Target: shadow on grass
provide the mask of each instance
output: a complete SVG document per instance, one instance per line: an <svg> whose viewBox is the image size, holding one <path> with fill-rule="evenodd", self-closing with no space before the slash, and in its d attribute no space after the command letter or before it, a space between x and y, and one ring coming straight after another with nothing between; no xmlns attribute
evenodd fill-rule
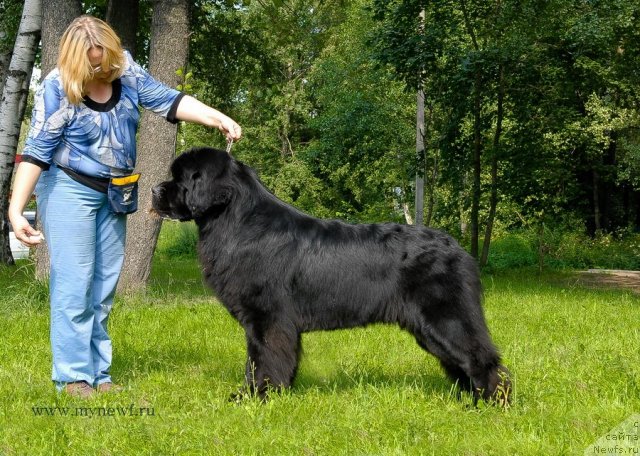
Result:
<svg viewBox="0 0 640 456"><path fill-rule="evenodd" d="M453 385L443 373L427 372L421 372L405 375L394 375L379 369L371 369L353 374L342 370L330 376L319 378L309 374L299 374L292 388L293 393L305 393L309 391L334 392L346 392L367 386L376 388L407 389L418 389L426 395L440 395L449 393Z"/></svg>
<svg viewBox="0 0 640 456"><path fill-rule="evenodd" d="M244 382L245 351L239 357L236 351L223 350L210 353L197 346L147 346L140 348L126 344L122 344L114 361L113 369L119 380L124 383L134 382L141 377L157 374L163 375L168 378L176 376L182 379L191 378L195 381L203 380L212 384L236 385L230 387L228 394L236 392ZM414 372L407 374L395 374L376 367L351 371L336 368L335 372L318 374L306 371L303 366L289 391L293 395L304 395L314 392L324 394L348 392L366 387L397 390L406 389L414 391L419 389L423 394L438 396L447 395L451 392L453 385L442 371L433 371L431 366L425 366L424 372Z"/></svg>
<svg viewBox="0 0 640 456"><path fill-rule="evenodd" d="M244 358L222 363L195 348L173 350L155 347L139 351L128 350L121 353L114 365L114 369L120 381L127 383L134 382L141 377L156 373L167 376L167 382L171 382L170 377L178 377L181 381L189 378L197 382L204 378L203 388L208 383L215 389L222 385L229 390L221 391L224 400L243 387L244 379ZM352 373L340 371L332 375L315 376L309 373L300 373L287 393L294 396L305 396L313 393L322 395L348 393L364 388L370 389L419 391L426 396L446 396L450 394L454 386L443 373L428 372L405 375L394 375L379 369L372 369L364 372ZM456 388L456 395L461 392Z"/></svg>

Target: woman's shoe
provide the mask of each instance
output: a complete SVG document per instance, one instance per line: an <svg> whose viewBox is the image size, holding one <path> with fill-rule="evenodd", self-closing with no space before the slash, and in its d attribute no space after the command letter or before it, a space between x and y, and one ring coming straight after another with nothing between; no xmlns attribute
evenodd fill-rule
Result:
<svg viewBox="0 0 640 456"><path fill-rule="evenodd" d="M85 381L81 381L75 382L68 383L64 386L63 391L67 394L72 397L84 399L90 398L95 394L95 390Z"/></svg>
<svg viewBox="0 0 640 456"><path fill-rule="evenodd" d="M122 392L124 388L122 386L115 384L111 382L100 383L96 388L96 391L100 393L117 393Z"/></svg>

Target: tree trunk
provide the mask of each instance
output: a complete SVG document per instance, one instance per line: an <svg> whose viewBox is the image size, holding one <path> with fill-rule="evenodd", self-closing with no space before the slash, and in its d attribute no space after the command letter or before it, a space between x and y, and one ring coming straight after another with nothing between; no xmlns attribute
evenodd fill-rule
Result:
<svg viewBox="0 0 640 456"><path fill-rule="evenodd" d="M426 157L424 144L425 134L424 114L425 102L423 87L422 81L417 93L416 135L416 167L415 190L415 225L420 226L424 225L424 191L425 157ZM424 35L424 28L426 12L422 8L419 15L420 20L418 34ZM424 74L418 75L422 78Z"/></svg>
<svg viewBox="0 0 640 456"><path fill-rule="evenodd" d="M608 232L616 229L620 222L619 219L614 222L617 217L613 214L617 212L614 208L616 205L613 200L618 198L620 194L623 194L623 188L621 184L616 183L616 177L618 167L617 158L618 132L610 129L605 133L608 138L608 146L604 152L603 158L604 162L604 178L602 178L599 192L600 214L601 228Z"/></svg>
<svg viewBox="0 0 640 456"><path fill-rule="evenodd" d="M593 188L592 192L593 200L594 224L596 233L602 229L601 220L600 206L599 189L599 182L600 180L598 171L594 169L592 172L592 178Z"/></svg>
<svg viewBox="0 0 640 456"><path fill-rule="evenodd" d="M431 176L427 192L427 214L425 222L425 226L431 226L433 217L435 211L437 195L436 194L436 187L438 179L439 167L439 159L437 147L433 152L433 166L431 170ZM425 125L433 125L433 106L430 106L429 110L428 123L425 119ZM425 161L426 159L426 153L425 155Z"/></svg>
<svg viewBox="0 0 640 456"><path fill-rule="evenodd" d="M542 273L544 269L544 263L545 259L546 247L544 237L545 226L544 221L544 215L541 215L540 223L538 229L538 272Z"/></svg>
<svg viewBox="0 0 640 456"><path fill-rule="evenodd" d="M634 206L635 208L635 215L634 226L636 229L640 229L640 191L633 191L633 199L635 202Z"/></svg>
<svg viewBox="0 0 640 456"><path fill-rule="evenodd" d="M9 194L22 119L19 114L24 112L24 107L19 106L21 102L26 103L25 87L28 94L28 86L40 37L42 21L41 0L26 0L24 6L19 29L0 103L0 264L14 264L10 248L8 222L8 214Z"/></svg>
<svg viewBox="0 0 640 456"><path fill-rule="evenodd" d="M413 225L413 219L411 213L409 204L403 201L402 206L402 207L406 223L409 225Z"/></svg>
<svg viewBox="0 0 640 456"><path fill-rule="evenodd" d="M43 78L56 67L58 57L60 40L64 32L68 26L74 19L82 14L82 6L80 0L46 0L43 5L42 44L42 76Z"/></svg>
<svg viewBox="0 0 640 456"><path fill-rule="evenodd" d="M500 140L502 131L504 91L504 67L500 65L499 70L496 129L495 132L493 146L493 154L491 158L491 182L490 209L484 236L482 252L480 260L480 267L484 267L487 264L492 233L497 207L498 197L497 193L498 181L498 162L500 147Z"/></svg>
<svg viewBox="0 0 640 456"><path fill-rule="evenodd" d="M0 14L4 15L3 19L0 23L4 28L0 29L0 96L2 95L3 87L7 76L17 32L9 23L14 23L12 19L21 17L23 5L19 0L4 0L0 2Z"/></svg>
<svg viewBox="0 0 640 456"><path fill-rule="evenodd" d="M425 158L424 138L425 136L424 113L424 91L420 89L417 95L416 137L416 178L415 201L415 225L420 226L424 224L423 218L424 210L424 180Z"/></svg>
<svg viewBox="0 0 640 456"><path fill-rule="evenodd" d="M106 22L110 24L120 38L123 47L130 52L134 59L136 56L136 34L138 29L139 9L139 0L109 0L106 13Z"/></svg>
<svg viewBox="0 0 640 456"><path fill-rule="evenodd" d="M479 214L481 191L481 162L482 146L481 123L481 108L480 77L479 70L476 68L476 75L474 85L474 135L473 158L472 206L471 207L471 254L474 258L478 258L479 244Z"/></svg>
<svg viewBox="0 0 640 456"><path fill-rule="evenodd" d="M286 101L281 113L281 124L279 128L279 133L281 145L280 153L284 163L289 157L294 157L294 153L290 138L292 128L291 124L292 118L292 108L289 101ZM289 92L290 96L295 97L296 87L293 65L293 62L288 62L285 70L286 79L282 86L285 87L285 92Z"/></svg>
<svg viewBox="0 0 640 456"><path fill-rule="evenodd" d="M175 156L176 126L159 117L144 112L139 133L137 171L142 173L139 190L139 211L128 218L127 229L126 257L118 290L129 291L141 289L146 285L150 273L153 254L162 222L149 214L147 209L151 207L151 187L167 177L171 161ZM155 78L173 88L182 81L175 71L186 66L189 40L188 0L159 0L154 3L149 64L149 71Z"/></svg>
<svg viewBox="0 0 640 456"><path fill-rule="evenodd" d="M460 179L460 188L458 191L457 199L459 216L460 218L460 234L461 238L465 238L467 236L468 228L469 228L466 210L469 204L468 179L468 173L465 169L461 174Z"/></svg>
<svg viewBox="0 0 640 456"><path fill-rule="evenodd" d="M472 199L471 216L471 253L474 258L478 258L479 248L479 214L481 191L481 157L482 153L481 116L481 86L482 86L480 69L477 65L475 69L474 88L474 130L473 163ZM475 51L479 52L480 48L478 42L474 29L469 18L465 0L460 0L465 26L470 37ZM480 65L477 61L475 64Z"/></svg>
<svg viewBox="0 0 640 456"><path fill-rule="evenodd" d="M42 79L56 67L59 50L59 42L64 32L72 20L82 14L81 0L47 0L43 5L42 44ZM45 243L41 243L36 249L36 262L35 275L37 280L46 280L49 274L49 258L48 249ZM38 219L38 229L42 230L40 222Z"/></svg>

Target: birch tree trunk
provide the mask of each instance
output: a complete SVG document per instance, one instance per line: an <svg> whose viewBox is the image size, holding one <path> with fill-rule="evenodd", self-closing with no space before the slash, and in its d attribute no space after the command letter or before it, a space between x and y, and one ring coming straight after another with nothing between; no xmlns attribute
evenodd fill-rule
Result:
<svg viewBox="0 0 640 456"><path fill-rule="evenodd" d="M424 132L424 91L420 89L417 95L417 108L416 131L416 160L417 164L416 169L415 208L415 225L423 225L424 201L424 175L425 165Z"/></svg>
<svg viewBox="0 0 640 456"><path fill-rule="evenodd" d="M21 115L25 111L21 103L26 103L28 92L28 87L39 42L42 22L41 6L41 0L26 0L24 6L19 29L0 103L0 264L14 264L9 242L8 215L9 193L22 120Z"/></svg>
<svg viewBox="0 0 640 456"><path fill-rule="evenodd" d="M426 217L424 222L426 226L431 226L436 206L437 195L436 192L436 186L438 181L439 167L439 156L437 148L432 151L432 165L429 171L430 177L425 193L427 198ZM425 110L425 139L426 137L426 125L433 125L433 105L430 105L428 112L428 117ZM425 170L425 179L428 172ZM426 159L426 148L425 150L425 161ZM425 163L425 168L426 170L426 161Z"/></svg>
<svg viewBox="0 0 640 456"><path fill-rule="evenodd" d="M43 5L42 44L42 56L41 69L43 78L56 67L59 49L59 43L62 35L72 20L82 14L81 0L47 0ZM49 273L49 255L46 243L40 243L36 249L35 260L36 265L35 270L36 279L41 280L47 280ZM38 219L38 229L43 230Z"/></svg>
<svg viewBox="0 0 640 456"><path fill-rule="evenodd" d="M134 291L145 287L149 277L152 259L162 222L149 214L147 209L151 207L151 187L167 178L170 164L175 156L177 126L169 123L163 119L145 111L142 118L138 141L137 172L142 173L139 188L139 210L128 217L127 228L126 254L123 270L118 289L122 291ZM158 80L173 88L182 82L176 71L186 66L188 54L189 30L189 9L187 0L156 0L153 5L153 11L149 65L149 72Z"/></svg>
<svg viewBox="0 0 640 456"><path fill-rule="evenodd" d="M415 225L420 226L424 224L423 220L424 216L424 186L425 164L426 158L424 142L425 136L425 100L422 82L417 93L416 137L416 168L415 191ZM419 15L420 20L418 33L421 35L424 34L424 27L426 12L422 9ZM424 73L419 76L423 77Z"/></svg>
<svg viewBox="0 0 640 456"><path fill-rule="evenodd" d="M18 0L1 0L0 3L0 89L0 97L2 94L3 88L11 59L19 24L23 8L23 3ZM16 18L16 27L13 26L14 22L13 18Z"/></svg>

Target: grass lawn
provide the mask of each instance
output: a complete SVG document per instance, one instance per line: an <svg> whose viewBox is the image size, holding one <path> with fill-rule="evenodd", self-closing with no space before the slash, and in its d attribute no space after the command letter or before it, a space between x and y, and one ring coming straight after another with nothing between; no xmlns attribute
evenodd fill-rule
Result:
<svg viewBox="0 0 640 456"><path fill-rule="evenodd" d="M113 379L127 387L126 392L80 401L56 394L50 380L47 288L30 282L31 266L0 270L0 455L46 454L101 455L131 454L370 455L544 455L583 454L586 448L632 415L640 413L640 296L624 291L588 290L569 285L557 274L541 275L525 270L484 277L486 315L494 338L515 378L515 399L510 409L482 406L473 409L469 395L459 398L434 358L422 351L408 334L394 327L377 325L364 329L308 334L303 339L304 354L295 387L265 404L250 399L239 405L227 402L227 396L241 385L245 359L244 336L239 326L202 285L196 261L193 257L156 255L152 284L147 294L117 298L109 327L114 344Z"/></svg>

